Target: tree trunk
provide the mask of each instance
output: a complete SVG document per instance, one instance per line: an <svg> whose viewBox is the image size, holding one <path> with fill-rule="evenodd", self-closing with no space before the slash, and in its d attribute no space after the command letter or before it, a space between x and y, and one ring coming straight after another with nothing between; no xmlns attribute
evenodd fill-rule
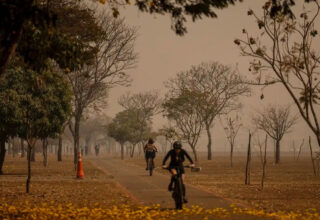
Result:
<svg viewBox="0 0 320 220"><path fill-rule="evenodd" d="M206 129L208 138L208 142L207 147L208 153L207 157L208 155L208 160L212 160L212 138L211 134L210 125L206 125Z"/></svg>
<svg viewBox="0 0 320 220"><path fill-rule="evenodd" d="M304 144L304 138L299 148L299 151L297 156L296 161L298 161L301 153L302 148Z"/></svg>
<svg viewBox="0 0 320 220"><path fill-rule="evenodd" d="M36 141L35 139L29 139L27 140L28 144L28 154L27 152L28 158L27 156L28 162L28 175L26 183L26 193L30 193L29 192L31 176L31 163L32 153L32 149L34 149Z"/></svg>
<svg viewBox="0 0 320 220"><path fill-rule="evenodd" d="M251 154L251 133L249 133L249 140L247 154L247 160L246 164L245 177L245 183L246 185L250 185L250 170Z"/></svg>
<svg viewBox="0 0 320 220"><path fill-rule="evenodd" d="M130 156L132 159L134 155L135 147L137 145L134 145L136 144L132 145L132 148Z"/></svg>
<svg viewBox="0 0 320 220"><path fill-rule="evenodd" d="M2 170L5 158L6 151L5 146L5 139L0 139L0 175L4 173L3 172Z"/></svg>
<svg viewBox="0 0 320 220"><path fill-rule="evenodd" d="M43 163L44 167L47 167L48 163L48 159L47 157L48 153L47 149L48 143L47 139L43 139L42 141L43 153Z"/></svg>
<svg viewBox="0 0 320 220"><path fill-rule="evenodd" d="M59 137L59 143L57 158L59 162L62 161L62 134L60 134Z"/></svg>
<svg viewBox="0 0 320 220"><path fill-rule="evenodd" d="M20 139L20 143L21 151L21 157L22 159L25 155L24 145L24 141L21 137Z"/></svg>
<svg viewBox="0 0 320 220"><path fill-rule="evenodd" d="M229 146L231 147L230 152L230 164L232 168L233 166L233 157L234 145L232 144Z"/></svg>
<svg viewBox="0 0 320 220"><path fill-rule="evenodd" d="M319 148L320 146L320 133L317 135L316 136Z"/></svg>
<svg viewBox="0 0 320 220"><path fill-rule="evenodd" d="M12 149L11 138L9 137L7 141L8 148L7 152L8 150L8 154L9 156L12 152Z"/></svg>
<svg viewBox="0 0 320 220"><path fill-rule="evenodd" d="M35 162L35 147L32 147L31 152L31 161L34 162Z"/></svg>
<svg viewBox="0 0 320 220"><path fill-rule="evenodd" d="M32 152L31 154L32 149L30 145L28 143L28 154L27 152L28 158L28 175L26 185L26 193L29 193L29 188L31 177L31 156Z"/></svg>
<svg viewBox="0 0 320 220"><path fill-rule="evenodd" d="M12 149L12 157L14 158L16 156L17 152L17 145L16 147L14 138L11 139Z"/></svg>
<svg viewBox="0 0 320 220"><path fill-rule="evenodd" d="M314 162L313 152L311 142L311 138L309 135L309 144L311 159L312 164L314 175L315 176L317 176L317 174Z"/></svg>
<svg viewBox="0 0 320 220"><path fill-rule="evenodd" d="M195 146L190 145L191 148L193 152L194 156L195 162L198 162L198 158L197 153L195 147Z"/></svg>
<svg viewBox="0 0 320 220"><path fill-rule="evenodd" d="M261 187L263 190L264 186L264 182L266 173L265 170L266 172L267 157L267 136L266 134L265 142L264 155L263 160L263 164L261 165L263 165L262 169L263 168L262 172Z"/></svg>
<svg viewBox="0 0 320 220"><path fill-rule="evenodd" d="M122 143L120 143L121 151L121 160L125 159L124 158L124 144Z"/></svg>
<svg viewBox="0 0 320 220"><path fill-rule="evenodd" d="M275 160L275 164L279 164L280 162L280 140L276 140L276 145Z"/></svg>
<svg viewBox="0 0 320 220"><path fill-rule="evenodd" d="M80 119L82 118L78 117L75 117L74 132L74 163L75 169L77 168L78 158L78 152L80 149L79 145L80 133L79 135L80 131Z"/></svg>

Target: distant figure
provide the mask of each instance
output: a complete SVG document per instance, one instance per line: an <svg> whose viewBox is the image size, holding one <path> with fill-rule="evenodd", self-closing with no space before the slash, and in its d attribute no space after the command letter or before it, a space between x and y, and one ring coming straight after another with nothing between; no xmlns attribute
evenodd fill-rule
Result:
<svg viewBox="0 0 320 220"><path fill-rule="evenodd" d="M151 138L149 138L148 142L145 146L144 148L146 163L146 170L148 170L148 159L151 158L152 158L153 167L155 167L154 160L154 159L156 155L157 149L155 145L154 144L154 140Z"/></svg>
<svg viewBox="0 0 320 220"><path fill-rule="evenodd" d="M95 145L95 153L97 157L99 154L100 145Z"/></svg>

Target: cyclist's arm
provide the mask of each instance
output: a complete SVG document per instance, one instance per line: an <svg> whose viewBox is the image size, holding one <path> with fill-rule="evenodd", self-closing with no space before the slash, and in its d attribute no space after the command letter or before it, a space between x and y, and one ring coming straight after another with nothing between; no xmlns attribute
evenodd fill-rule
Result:
<svg viewBox="0 0 320 220"><path fill-rule="evenodd" d="M170 151L169 151L164 158L163 161L162 165L166 165L165 164L170 155Z"/></svg>
<svg viewBox="0 0 320 220"><path fill-rule="evenodd" d="M184 152L186 156L192 165L194 163L192 159L186 151L184 151Z"/></svg>

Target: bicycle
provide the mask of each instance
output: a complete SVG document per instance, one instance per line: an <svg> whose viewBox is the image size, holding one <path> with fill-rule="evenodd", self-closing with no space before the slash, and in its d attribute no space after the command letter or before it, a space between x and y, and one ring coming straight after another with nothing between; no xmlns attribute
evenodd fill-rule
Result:
<svg viewBox="0 0 320 220"><path fill-rule="evenodd" d="M175 168L177 172L177 176L174 182L174 186L172 194L172 198L174 199L175 203L176 209L182 209L184 201L183 200L183 182L181 174L181 171L179 166L175 166L177 167L173 167L174 170ZM182 166L186 168L191 168L191 166ZM169 168L165 168L163 169L168 169L169 171ZM170 168L172 169L172 167Z"/></svg>
<svg viewBox="0 0 320 220"><path fill-rule="evenodd" d="M148 160L148 168L150 176L152 176L154 167L153 158L149 157Z"/></svg>

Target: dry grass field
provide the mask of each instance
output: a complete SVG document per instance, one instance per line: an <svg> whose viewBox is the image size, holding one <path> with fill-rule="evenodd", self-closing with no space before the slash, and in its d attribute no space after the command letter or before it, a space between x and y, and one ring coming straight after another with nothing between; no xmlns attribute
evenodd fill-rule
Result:
<svg viewBox="0 0 320 220"><path fill-rule="evenodd" d="M268 155L267 161L265 185L262 190L261 186L262 166L259 154L252 154L251 171L251 185L244 185L246 158L245 154L239 155L235 155L233 161L233 167L230 166L229 154L225 153L221 153L213 155L213 160L209 161L206 159L205 155L201 155L199 162L202 169L200 172L191 172L187 170L187 175L186 182L192 184L209 191L234 203L246 207L263 209L269 212L282 211L288 212L293 211L303 211L315 209L320 210L320 177L313 176L312 164L309 155L301 155L298 161L293 161L293 155L282 153L281 162L279 165L274 165L272 155ZM141 158L127 158L127 162L136 164L140 166L145 166L145 161ZM163 156L159 154L156 160L157 172L167 172L160 168Z"/></svg>

